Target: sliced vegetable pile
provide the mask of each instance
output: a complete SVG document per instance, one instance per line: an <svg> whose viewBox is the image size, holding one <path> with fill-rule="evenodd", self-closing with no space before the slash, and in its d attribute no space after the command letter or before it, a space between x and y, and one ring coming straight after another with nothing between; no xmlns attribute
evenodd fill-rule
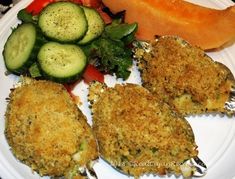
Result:
<svg viewBox="0 0 235 179"><path fill-rule="evenodd" d="M43 78L62 83L68 83L76 81L82 77L88 82L95 80L103 82L104 78L103 74L114 74L119 78L127 79L130 74L129 68L132 66L132 54L129 46L134 39L137 28L137 23L127 24L123 23L122 18L112 20L108 14L103 11L103 7L100 1L96 0L74 0L70 1L42 0L34 0L30 5L18 12L17 17L23 22L13 30L4 47L3 54L6 67L8 71L18 75L27 74L34 78Z"/></svg>

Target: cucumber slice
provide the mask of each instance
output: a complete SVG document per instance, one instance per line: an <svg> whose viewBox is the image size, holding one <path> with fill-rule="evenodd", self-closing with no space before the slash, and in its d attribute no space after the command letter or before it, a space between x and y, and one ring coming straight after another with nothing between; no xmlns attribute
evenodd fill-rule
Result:
<svg viewBox="0 0 235 179"><path fill-rule="evenodd" d="M44 40L43 39L39 32L36 28L32 23L25 23L20 25L15 29L12 32L4 46L3 55L6 67L9 71L17 74L21 74L27 71L30 66L36 61L38 51Z"/></svg>
<svg viewBox="0 0 235 179"><path fill-rule="evenodd" d="M60 2L52 3L45 7L39 16L38 24L42 31L45 35L46 36L54 40L61 42L75 42L82 38L85 34L87 30L88 26L86 18L84 12L82 8L76 4L71 2L64 2Z"/></svg>
<svg viewBox="0 0 235 179"><path fill-rule="evenodd" d="M70 44L61 44L57 42L48 42L42 46L38 54L38 59L39 65L44 77L50 80L62 83L65 83L74 81L78 79L84 70L86 66L87 62L87 58L82 49L76 45Z"/></svg>
<svg viewBox="0 0 235 179"><path fill-rule="evenodd" d="M105 25L103 20L99 13L94 9L89 8L87 7L81 6L83 9L88 22L88 29L85 35L78 43L78 44L82 45L88 43L96 38L101 35L104 30Z"/></svg>

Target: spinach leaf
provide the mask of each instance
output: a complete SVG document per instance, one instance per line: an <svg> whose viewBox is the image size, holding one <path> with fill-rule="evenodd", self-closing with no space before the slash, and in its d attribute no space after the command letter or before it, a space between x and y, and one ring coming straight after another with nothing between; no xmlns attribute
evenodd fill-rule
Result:
<svg viewBox="0 0 235 179"><path fill-rule="evenodd" d="M39 17L35 16L34 16L26 11L27 10L23 9L19 11L17 15L17 18L23 22L27 22L36 24L38 19L37 18Z"/></svg>
<svg viewBox="0 0 235 179"><path fill-rule="evenodd" d="M133 61L132 60L132 51L128 46L135 38L135 34L137 30L137 23L130 24L122 23L122 19L115 19L111 24L106 26L104 31L101 36L93 41L89 44L82 47L84 51L88 57L89 61L94 65L101 71L106 73L115 74L119 78L123 78L125 81L129 77L130 73L129 69L132 65Z"/></svg>
<svg viewBox="0 0 235 179"><path fill-rule="evenodd" d="M85 47L82 48L89 57L89 59L98 59L98 63L96 63L96 67L101 71L105 72L106 73L115 73L118 78L123 78L124 80L128 78L130 74L129 68L131 67L132 63L132 54L131 49L130 49L126 47L125 46L124 42L120 41L115 41L104 36L102 36L91 44Z"/></svg>
<svg viewBox="0 0 235 179"><path fill-rule="evenodd" d="M129 24L124 23L120 24L116 23L116 21L115 21L110 25L106 26L105 31L106 35L110 37L111 39L115 40L119 40L125 37L126 37L131 34L137 30L137 23Z"/></svg>

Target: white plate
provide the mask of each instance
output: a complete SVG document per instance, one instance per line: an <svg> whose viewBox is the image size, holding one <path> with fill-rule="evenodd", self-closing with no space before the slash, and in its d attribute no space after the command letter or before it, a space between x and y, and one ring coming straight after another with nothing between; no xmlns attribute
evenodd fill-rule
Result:
<svg viewBox="0 0 235 179"><path fill-rule="evenodd" d="M187 118L190 123L191 124L195 134L196 142L199 147L199 157L205 162L208 167L208 174L202 178L205 179L232 179L235 175L235 169L234 171L235 161L234 153L235 149L235 119L219 116L221 115L209 116L204 115L202 116L196 116ZM10 150L5 138L4 131L5 120L4 115L6 108L6 102L5 98L8 97L11 88L18 78L13 75L5 76L4 73L6 69L5 68L2 55L0 55L0 135L0 176L4 179L19 179L24 178L29 179L40 178L37 173L31 171L30 168L15 159ZM26 6L32 0L21 0L18 4L11 9L0 21L0 53L2 50L7 38L11 32L11 28L16 26L19 22L17 19L16 15L18 11ZM223 63L231 69L235 76L235 45L233 45L222 50L222 51L210 53L209 54L213 59ZM126 176L121 174L112 168L106 163L101 160L94 166L99 179L129 178ZM89 123L91 123L91 118L89 109L87 107L86 97L87 91L87 87L84 83L80 83L75 89L74 92L78 94L83 101L83 105L79 107L87 116ZM218 9L227 7L233 4L230 0L191 0L189 1L209 7L218 8ZM140 83L139 74L133 67L133 71L128 82L136 83ZM106 81L110 86L114 85L116 81L111 76L106 76ZM166 176L160 178L176 178L173 176ZM148 176L148 178L157 178L159 177ZM146 178L147 176L142 177Z"/></svg>

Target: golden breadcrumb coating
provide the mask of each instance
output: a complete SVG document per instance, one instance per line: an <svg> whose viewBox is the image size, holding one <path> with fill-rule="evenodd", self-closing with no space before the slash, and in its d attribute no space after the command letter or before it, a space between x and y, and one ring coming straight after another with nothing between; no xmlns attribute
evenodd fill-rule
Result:
<svg viewBox="0 0 235 179"><path fill-rule="evenodd" d="M171 106L178 112L185 115L190 114L197 114L214 111L217 112L225 112L224 106L226 101L228 101L231 88L235 84L233 76L229 69L220 63L213 61L210 57L206 55L204 51L196 47L190 45L178 37L164 36L150 43L152 47L150 53L146 52L142 55L139 65L141 71L141 75L144 87L151 91L155 96L167 103Z"/></svg>
<svg viewBox="0 0 235 179"><path fill-rule="evenodd" d="M5 133L10 146L15 156L41 175L57 176L61 176L65 175L77 165L82 166L97 158L98 154L95 140L92 133L91 129L87 123L84 116L73 101L63 85L47 81L32 81L31 83L22 85L12 90L10 94L10 100L6 114L6 124Z"/></svg>
<svg viewBox="0 0 235 179"><path fill-rule="evenodd" d="M197 156L198 153L196 144L195 144L193 131L187 121L183 118L178 116L172 112L166 104L157 102L157 100L149 91L142 87L134 84L117 85L113 88L102 87L99 83L95 83L90 86L90 90L88 98L90 100L93 114L93 129L98 142L101 156L105 159L112 165L126 173L137 177L147 173L162 174L170 172L180 174L180 164L186 160Z"/></svg>

